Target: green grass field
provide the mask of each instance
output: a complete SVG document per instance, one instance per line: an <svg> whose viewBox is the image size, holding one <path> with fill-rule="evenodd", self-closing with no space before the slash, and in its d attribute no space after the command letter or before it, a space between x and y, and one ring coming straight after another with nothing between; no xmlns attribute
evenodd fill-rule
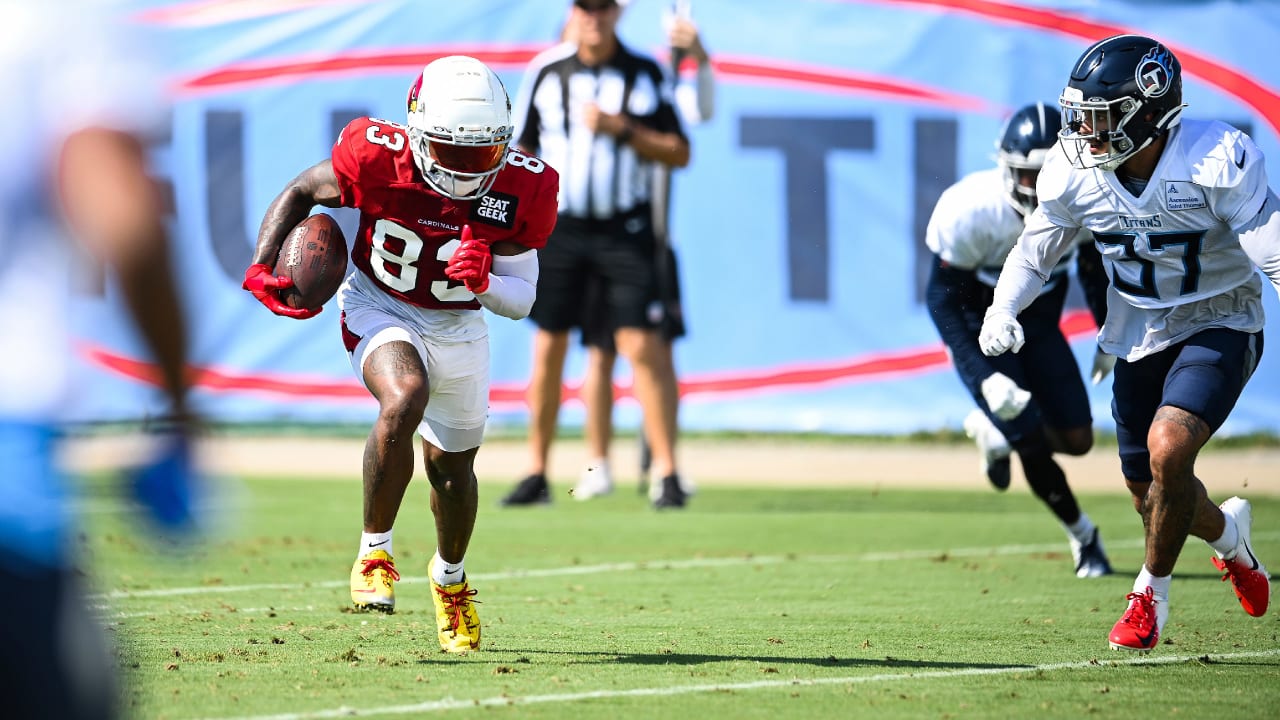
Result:
<svg viewBox="0 0 1280 720"><path fill-rule="evenodd" d="M215 541L177 554L155 547L103 482L92 483L86 540L98 593L92 599L117 642L132 716L150 718L307 718L435 715L446 712L493 718L543 718L1082 717L1270 718L1280 709L1280 611L1250 619L1209 563L1207 545L1191 539L1176 572L1165 643L1145 658L1108 650L1105 636L1120 613L1141 558L1141 526L1125 495L1087 495L1082 502L1101 527L1117 575L1095 580L1075 579L1064 534L1047 511L1027 493L951 492L856 488L835 490L702 489L687 511L658 514L628 488L590 504L560 499L551 508L496 509L501 486L482 483L482 508L467 564L484 625L484 648L463 657L438 652L425 566L435 546L424 481L412 485L396 533L398 612L391 616L350 613L346 580L359 541L359 481L277 478L246 480ZM1254 497L1255 545L1262 559L1280 567L1280 499Z"/></svg>

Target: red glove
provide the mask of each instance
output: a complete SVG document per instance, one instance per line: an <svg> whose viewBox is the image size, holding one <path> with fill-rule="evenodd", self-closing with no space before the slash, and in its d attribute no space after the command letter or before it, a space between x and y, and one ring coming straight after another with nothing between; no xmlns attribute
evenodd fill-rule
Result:
<svg viewBox="0 0 1280 720"><path fill-rule="evenodd" d="M293 282L290 278L282 276L274 276L271 267L260 262L247 268L242 288L250 292L264 305L275 314L296 319L307 319L321 313L321 307L313 310L289 307L279 298L278 291L293 286Z"/></svg>
<svg viewBox="0 0 1280 720"><path fill-rule="evenodd" d="M469 225L464 225L461 232L461 245L453 254L445 269L445 274L451 279L464 283L468 290L477 295L486 292L489 286L489 276L492 263L492 255L488 242L474 238Z"/></svg>

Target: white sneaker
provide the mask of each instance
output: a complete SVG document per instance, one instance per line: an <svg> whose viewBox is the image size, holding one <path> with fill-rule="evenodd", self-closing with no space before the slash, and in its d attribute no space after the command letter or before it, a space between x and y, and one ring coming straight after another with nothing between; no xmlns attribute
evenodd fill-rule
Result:
<svg viewBox="0 0 1280 720"><path fill-rule="evenodd" d="M1092 531L1088 543L1082 543L1069 533L1069 541L1075 565L1075 571L1078 578L1091 578L1104 576L1112 574L1112 569L1103 548L1099 529L1095 526Z"/></svg>
<svg viewBox="0 0 1280 720"><path fill-rule="evenodd" d="M1265 567L1257 558L1251 546L1251 505L1247 500L1237 497L1231 497L1220 505L1221 512L1233 518L1239 533L1239 539L1235 550L1229 558L1219 556L1211 559L1215 566L1224 573L1223 580L1231 582L1243 609L1251 616L1260 617L1266 613L1271 595L1270 577Z"/></svg>
<svg viewBox="0 0 1280 720"><path fill-rule="evenodd" d="M607 465L593 465L585 469L573 491L574 498L580 501L585 501L592 498L610 494L613 490L613 482Z"/></svg>
<svg viewBox="0 0 1280 720"><path fill-rule="evenodd" d="M1012 450L1007 440L981 409L975 408L964 420L963 427L967 436L976 442L981 454L981 469L993 486L1001 491L1008 489L1011 479L1010 457Z"/></svg>

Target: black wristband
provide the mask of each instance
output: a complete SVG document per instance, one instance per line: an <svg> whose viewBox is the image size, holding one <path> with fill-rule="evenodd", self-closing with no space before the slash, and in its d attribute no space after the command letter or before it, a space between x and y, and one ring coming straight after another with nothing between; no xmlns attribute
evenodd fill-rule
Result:
<svg viewBox="0 0 1280 720"><path fill-rule="evenodd" d="M616 142L620 145L629 143L633 137L634 133L633 127L628 120L623 126L622 130L616 135Z"/></svg>

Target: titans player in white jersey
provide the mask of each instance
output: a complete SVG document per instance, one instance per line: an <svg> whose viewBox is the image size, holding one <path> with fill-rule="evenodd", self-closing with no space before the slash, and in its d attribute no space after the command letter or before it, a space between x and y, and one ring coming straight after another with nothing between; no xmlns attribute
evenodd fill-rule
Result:
<svg viewBox="0 0 1280 720"><path fill-rule="evenodd" d="M1093 445L1092 420L1087 392L1071 349L1060 327L1074 251L1054 267L1040 295L1019 316L1028 340L1022 353L989 358L980 351L977 338L1001 267L1037 203L1035 183L1046 156L1056 142L1061 123L1057 107L1040 102L1019 109L1006 121L998 143L998 167L970 173L943 192L930 218L925 240L935 257L925 296L929 311L961 379L978 407L965 419L965 431L980 444L986 476L999 491L1010 486L1010 451L1017 451L1028 485L1067 530L1077 577L1096 577L1112 573L1096 526L1080 508L1060 465L1052 458L1055 452L1083 456ZM1099 324L1105 316L1106 280L1096 251L1089 244L1080 264L1080 278ZM1079 237L1087 241L1090 233L1080 230Z"/></svg>
<svg viewBox="0 0 1280 720"><path fill-rule="evenodd" d="M1016 313L1031 302L1080 227L1092 231L1110 278L1107 319L1099 334L1100 347L1116 356L1113 407L1122 471L1146 530L1145 562L1127 599L1128 607L1109 635L1112 648L1146 652L1157 645L1168 616L1171 573L1188 534L1204 539L1215 551L1213 562L1230 581L1246 613L1261 617L1270 602L1270 578L1251 546L1251 506L1236 496L1215 507L1193 469L1198 452L1225 420L1262 355L1263 343L1262 271L1280 290L1280 201L1269 187L1262 154L1247 135L1221 122L1178 120L1183 107L1180 64L1168 49L1150 38L1123 34L1096 43L1080 57L1060 98L1064 124L1059 147L1044 165L1038 184L1040 204L1005 264L979 338L984 353L991 356L1021 349L1024 338Z"/></svg>

